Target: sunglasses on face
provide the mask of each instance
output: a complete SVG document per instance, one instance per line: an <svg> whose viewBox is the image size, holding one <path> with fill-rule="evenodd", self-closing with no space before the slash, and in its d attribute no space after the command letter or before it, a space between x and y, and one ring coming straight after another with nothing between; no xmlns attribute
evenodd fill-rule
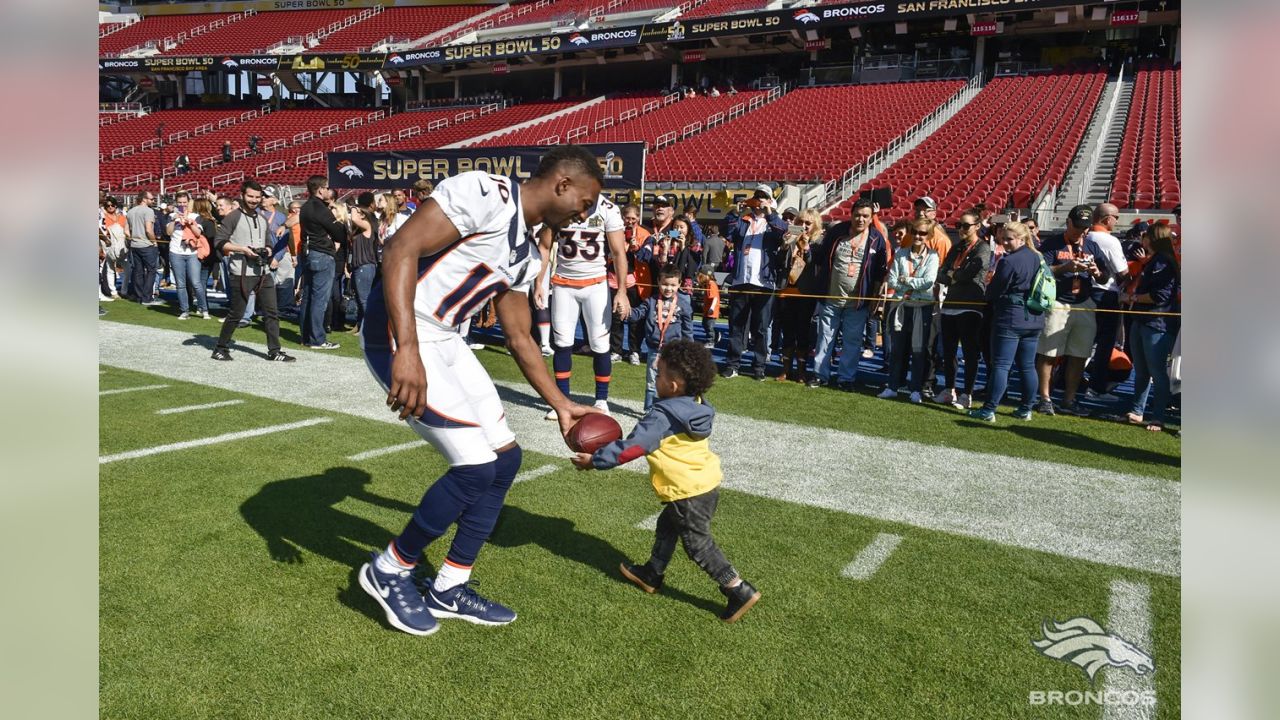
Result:
<svg viewBox="0 0 1280 720"><path fill-rule="evenodd" d="M955 226L957 230L964 230L977 225L977 223L958 222Z"/></svg>
<svg viewBox="0 0 1280 720"><path fill-rule="evenodd" d="M933 233L927 230L925 231L912 231L911 235L918 237L927 237Z"/></svg>

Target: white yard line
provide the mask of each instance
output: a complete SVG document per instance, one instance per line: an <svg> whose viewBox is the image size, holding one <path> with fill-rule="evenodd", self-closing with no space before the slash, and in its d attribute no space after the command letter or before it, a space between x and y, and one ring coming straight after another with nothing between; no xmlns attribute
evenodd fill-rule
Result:
<svg viewBox="0 0 1280 720"><path fill-rule="evenodd" d="M155 414L162 415L167 415L202 410L232 406L244 403L244 399L232 399L228 400L204 404L186 406L157 410Z"/></svg>
<svg viewBox="0 0 1280 720"><path fill-rule="evenodd" d="M332 418L318 417L302 421L241 431L205 438L168 444L99 457L99 465L125 460L140 458L162 453L172 452L288 431L330 422Z"/></svg>
<svg viewBox="0 0 1280 720"><path fill-rule="evenodd" d="M556 472L559 468L555 465L547 464L518 474L513 480L513 484L515 484L531 480Z"/></svg>
<svg viewBox="0 0 1280 720"><path fill-rule="evenodd" d="M863 580L868 579L879 569L902 540L902 536L885 533L880 533L864 548L853 561L842 570L841 575L848 578Z"/></svg>
<svg viewBox="0 0 1280 720"><path fill-rule="evenodd" d="M161 389L171 387L167 384L154 384L152 385L138 386L99 391L99 396L108 396L136 392Z"/></svg>
<svg viewBox="0 0 1280 720"><path fill-rule="evenodd" d="M719 413L711 446L721 455L727 489L919 527L1072 558L1172 576L1180 575L1181 486L1175 481L926 444ZM402 426L385 405L385 394L371 377L363 360L300 350L297 363L261 365L210 362L206 343L191 343L192 333L103 321L98 322L100 362L111 367L197 378L205 385ZM509 423L525 449L558 458L567 452L554 424L541 419L546 409L526 385L499 384ZM631 429L639 401L611 400L625 431ZM624 469L647 474L646 463L634 462ZM842 398L832 402L863 402L864 398ZM1053 418L1036 418L1048 428Z"/></svg>
<svg viewBox="0 0 1280 720"><path fill-rule="evenodd" d="M362 461L422 446L428 444L423 440L417 440L358 453L347 458L348 460L357 461Z"/></svg>
<svg viewBox="0 0 1280 720"><path fill-rule="evenodd" d="M1106 627L1107 631L1124 639L1152 656L1159 673L1161 659L1155 657L1151 634L1152 618L1150 607L1150 589L1148 585L1121 580L1111 582L1108 621ZM1155 687L1153 674L1139 676L1127 667L1109 667L1104 670L1104 691L1122 693L1154 694ZM1102 720L1147 720L1156 716L1156 704L1145 706L1140 703L1135 705L1107 704L1103 706Z"/></svg>
<svg viewBox="0 0 1280 720"><path fill-rule="evenodd" d="M638 522L635 527L642 529L653 531L657 529L657 522L661 512L652 515Z"/></svg>

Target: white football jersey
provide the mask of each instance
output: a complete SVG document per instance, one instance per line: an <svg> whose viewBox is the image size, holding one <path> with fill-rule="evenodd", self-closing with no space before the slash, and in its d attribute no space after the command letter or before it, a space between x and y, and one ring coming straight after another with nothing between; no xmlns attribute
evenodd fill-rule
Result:
<svg viewBox="0 0 1280 720"><path fill-rule="evenodd" d="M585 222L568 225L557 233L556 240L558 247L556 270L552 282L556 283L557 279L571 281L567 284L580 284L584 281L597 281L605 278L608 249L606 233L620 231L624 229L619 207L601 194L592 213Z"/></svg>
<svg viewBox="0 0 1280 720"><path fill-rule="evenodd" d="M432 256L421 258L414 304L419 340L438 339L457 333L454 328L477 312L495 294L510 289L527 293L537 275L538 267L535 243L526 226L521 208L519 184L510 178L474 170L441 181L431 196L462 236L460 240Z"/></svg>

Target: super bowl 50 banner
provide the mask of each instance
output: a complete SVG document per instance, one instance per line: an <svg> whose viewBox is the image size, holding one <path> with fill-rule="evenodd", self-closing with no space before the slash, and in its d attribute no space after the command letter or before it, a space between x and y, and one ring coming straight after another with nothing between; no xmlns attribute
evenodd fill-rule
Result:
<svg viewBox="0 0 1280 720"><path fill-rule="evenodd" d="M543 154L551 148L544 146L508 146L458 149L433 149L413 151L359 152L329 152L328 157L328 175L331 187L341 189L367 188L372 189L408 187L420 179L434 183L457 174L470 171L482 171L524 180L531 176ZM644 177L645 146L643 142L582 145L597 157L605 176L605 187L614 190L629 190L642 188Z"/></svg>

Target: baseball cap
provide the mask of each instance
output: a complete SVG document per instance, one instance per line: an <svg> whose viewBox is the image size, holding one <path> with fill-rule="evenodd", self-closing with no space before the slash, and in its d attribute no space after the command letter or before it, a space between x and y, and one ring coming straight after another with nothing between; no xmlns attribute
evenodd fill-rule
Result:
<svg viewBox="0 0 1280 720"><path fill-rule="evenodd" d="M669 207L673 206L671 198L666 195L656 195L651 203L652 207Z"/></svg>
<svg viewBox="0 0 1280 720"><path fill-rule="evenodd" d="M926 195L915 200L913 204L917 206L922 205L930 209L936 209L937 205L935 201L932 197Z"/></svg>
<svg viewBox="0 0 1280 720"><path fill-rule="evenodd" d="M1085 229L1090 227L1093 210L1091 206L1082 204L1074 207L1069 211L1068 220L1071 226L1077 229Z"/></svg>
<svg viewBox="0 0 1280 720"><path fill-rule="evenodd" d="M760 193L762 193L769 198L772 199L774 195L773 190L767 183L761 183L754 189L758 197Z"/></svg>
<svg viewBox="0 0 1280 720"><path fill-rule="evenodd" d="M798 210L793 207L787 207L781 214L784 218L789 217L793 217L798 216Z"/></svg>

